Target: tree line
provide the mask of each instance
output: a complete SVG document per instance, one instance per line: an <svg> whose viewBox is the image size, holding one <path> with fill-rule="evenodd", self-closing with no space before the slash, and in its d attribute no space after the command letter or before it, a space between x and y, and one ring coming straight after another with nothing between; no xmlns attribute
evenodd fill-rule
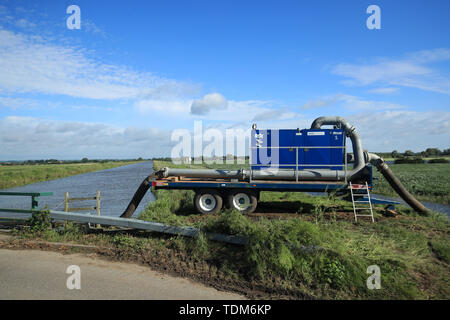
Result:
<svg viewBox="0 0 450 320"><path fill-rule="evenodd" d="M416 153L410 150L407 150L403 153L401 153L396 150L392 151L390 155L393 158L415 157L435 157L446 156L450 156L450 148L442 150L442 151L438 148L428 148L424 151L418 152Z"/></svg>

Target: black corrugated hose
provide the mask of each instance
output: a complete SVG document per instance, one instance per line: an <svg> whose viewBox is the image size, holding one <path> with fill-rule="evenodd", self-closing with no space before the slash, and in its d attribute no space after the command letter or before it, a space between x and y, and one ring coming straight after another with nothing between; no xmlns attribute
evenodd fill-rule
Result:
<svg viewBox="0 0 450 320"><path fill-rule="evenodd" d="M407 191L400 181L394 174L387 165L381 157L376 157L378 158L372 160L371 163L376 166L379 171L385 178L391 186L407 204L411 206L414 210L420 214L428 214L430 211L412 195Z"/></svg>
<svg viewBox="0 0 450 320"><path fill-rule="evenodd" d="M135 193L132 199L126 209L122 214L120 217L123 218L131 218L136 209L144 196L151 186L151 182L155 177L154 173L146 178L145 178Z"/></svg>

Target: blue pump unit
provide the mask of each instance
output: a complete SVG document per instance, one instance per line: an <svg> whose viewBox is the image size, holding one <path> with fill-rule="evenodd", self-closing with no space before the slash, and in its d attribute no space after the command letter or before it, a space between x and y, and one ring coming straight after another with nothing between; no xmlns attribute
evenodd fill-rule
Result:
<svg viewBox="0 0 450 320"><path fill-rule="evenodd" d="M309 169L321 169L344 170L346 153L345 144L345 135L343 130L339 129L268 129L266 130L254 129L251 134L251 166L253 170L258 170L267 168L294 169L298 166L298 170Z"/></svg>

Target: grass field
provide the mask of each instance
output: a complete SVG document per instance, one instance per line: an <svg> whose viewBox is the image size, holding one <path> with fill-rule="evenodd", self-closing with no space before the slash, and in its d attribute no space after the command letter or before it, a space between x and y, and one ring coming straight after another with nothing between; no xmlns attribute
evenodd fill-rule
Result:
<svg viewBox="0 0 450 320"><path fill-rule="evenodd" d="M95 163L63 164L28 165L0 166L0 190L3 189L11 188L39 182L51 180L84 173L112 168L134 163L137 163L130 161L118 162Z"/></svg>

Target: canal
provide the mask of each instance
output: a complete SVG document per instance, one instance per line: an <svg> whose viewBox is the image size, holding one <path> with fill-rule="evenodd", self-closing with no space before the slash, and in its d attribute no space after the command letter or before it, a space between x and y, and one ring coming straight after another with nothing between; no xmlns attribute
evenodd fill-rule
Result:
<svg viewBox="0 0 450 320"><path fill-rule="evenodd" d="M69 192L69 198L80 197L94 197L98 189L101 193L101 215L110 216L120 216L133 196L143 179L149 175L153 170L153 163L149 161L104 170L77 175L59 179L31 184L25 186L1 190L1 191L28 192L53 192L53 196L39 197L39 208L43 209L47 204L49 209L64 211L64 198L65 192ZM31 205L31 201L30 197L15 196L0 196L0 208L30 209ZM148 192L143 199L139 207L134 214L134 218L143 210L150 201L154 201L154 197L152 193ZM72 207L86 207L95 206L95 200L70 203ZM12 213L0 213L0 217L12 216ZM26 217L30 215L15 214L14 217ZM94 209L91 213L95 213Z"/></svg>

